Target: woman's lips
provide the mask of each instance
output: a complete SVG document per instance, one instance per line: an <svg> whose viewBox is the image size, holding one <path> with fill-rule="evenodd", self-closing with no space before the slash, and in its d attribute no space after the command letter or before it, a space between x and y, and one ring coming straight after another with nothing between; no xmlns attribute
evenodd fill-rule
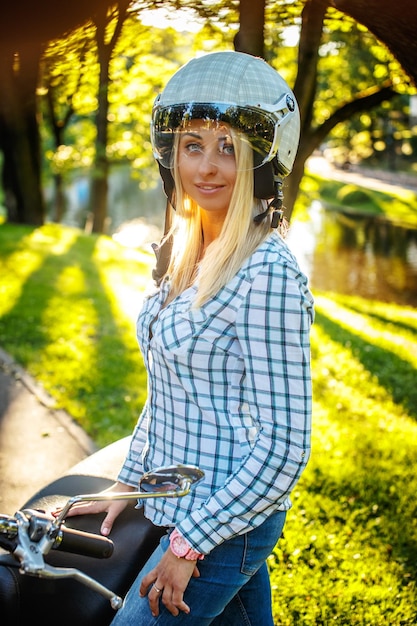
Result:
<svg viewBox="0 0 417 626"><path fill-rule="evenodd" d="M224 186L220 185L200 184L195 185L199 191L204 193L208 193L215 192L222 189L223 187Z"/></svg>

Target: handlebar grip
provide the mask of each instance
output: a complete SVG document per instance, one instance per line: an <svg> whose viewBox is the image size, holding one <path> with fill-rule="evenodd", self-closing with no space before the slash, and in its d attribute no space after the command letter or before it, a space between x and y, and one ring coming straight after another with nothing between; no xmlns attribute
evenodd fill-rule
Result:
<svg viewBox="0 0 417 626"><path fill-rule="evenodd" d="M112 541L106 537L92 533L69 528L62 526L60 533L60 539L55 548L55 549L71 553L98 558L108 558L113 554L114 545Z"/></svg>

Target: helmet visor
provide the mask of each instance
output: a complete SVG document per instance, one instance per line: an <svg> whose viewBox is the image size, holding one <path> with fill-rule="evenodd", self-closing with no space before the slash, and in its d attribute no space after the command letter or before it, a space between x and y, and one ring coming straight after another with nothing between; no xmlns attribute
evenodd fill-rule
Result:
<svg viewBox="0 0 417 626"><path fill-rule="evenodd" d="M198 103L193 102L189 103L154 108L151 130L151 139L155 158L166 168L173 168L173 150L176 135L187 130L187 125L194 120L200 120L204 123L211 124L227 124L238 132L239 139L248 142L252 148L254 157L252 168L256 168L271 160L275 156L277 149L276 143L277 115L252 107L247 106L243 107L228 103Z"/></svg>

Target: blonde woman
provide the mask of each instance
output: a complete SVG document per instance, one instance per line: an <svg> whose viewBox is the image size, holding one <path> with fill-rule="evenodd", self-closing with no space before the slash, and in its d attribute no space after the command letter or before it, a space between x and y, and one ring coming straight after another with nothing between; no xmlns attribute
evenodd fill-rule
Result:
<svg viewBox="0 0 417 626"><path fill-rule="evenodd" d="M299 114L294 95L279 74L263 60L238 52L220 52L193 59L173 76L155 103L150 134L167 195L175 210L171 232L172 250L168 266L153 294L146 299L137 324L138 338L148 374L148 400L132 436L130 449L114 491L135 489L142 472L162 465L189 464L204 470L205 478L183 499L145 499L145 516L168 531L132 587L112 624L121 625L269 626L273 624L269 578L266 561L280 537L291 501L289 496L305 468L310 454L311 392L309 337L314 305L306 280L282 237L282 181L292 168L299 140ZM82 512L108 511L101 529L107 535L124 502L82 504Z"/></svg>

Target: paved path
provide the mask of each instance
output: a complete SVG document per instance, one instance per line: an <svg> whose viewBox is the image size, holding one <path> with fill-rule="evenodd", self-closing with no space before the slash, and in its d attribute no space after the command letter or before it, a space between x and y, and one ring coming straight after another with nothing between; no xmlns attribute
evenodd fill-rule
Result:
<svg viewBox="0 0 417 626"><path fill-rule="evenodd" d="M10 356L0 349L0 514L13 515L33 493L96 450L94 444L80 427L64 411L53 411L51 399L27 373L14 363Z"/></svg>

